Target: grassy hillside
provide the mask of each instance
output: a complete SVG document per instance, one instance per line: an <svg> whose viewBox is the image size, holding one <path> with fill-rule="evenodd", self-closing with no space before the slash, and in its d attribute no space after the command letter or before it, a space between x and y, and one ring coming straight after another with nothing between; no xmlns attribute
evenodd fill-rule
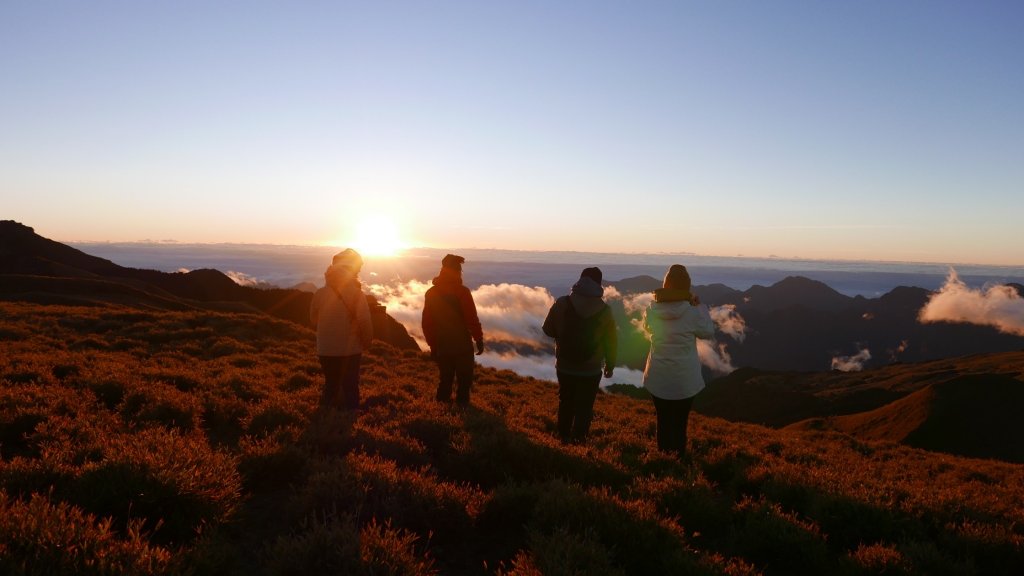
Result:
<svg viewBox="0 0 1024 576"><path fill-rule="evenodd" d="M431 401L435 370L425 355L377 344L365 359L363 389L366 410L358 417L316 411L320 381L310 330L262 315L185 311L143 311L113 306L79 307L0 302L0 573L7 574L707 574L1024 574L1024 466L946 456L891 444L861 442L835 432L775 430L695 415L691 424L694 463L682 464L655 450L653 410L646 400L601 395L590 445L562 447L554 436L555 384L481 368L471 408L460 410Z"/></svg>
<svg viewBox="0 0 1024 576"><path fill-rule="evenodd" d="M933 383L892 403L864 413L806 420L790 426L799 429L837 430L861 439L901 442L912 446L963 455L989 457L1015 462L1024 462L1024 427L1019 412L1024 403L1024 385L1014 373L966 374Z"/></svg>
<svg viewBox="0 0 1024 576"><path fill-rule="evenodd" d="M1024 383L1024 350L963 356L917 363L898 363L859 372L824 371L818 372L768 371L749 368L742 368L711 383L695 405L704 413L733 420L777 426L784 426L810 417L871 411L905 396L933 385L943 384L968 376L981 377L999 375Z"/></svg>

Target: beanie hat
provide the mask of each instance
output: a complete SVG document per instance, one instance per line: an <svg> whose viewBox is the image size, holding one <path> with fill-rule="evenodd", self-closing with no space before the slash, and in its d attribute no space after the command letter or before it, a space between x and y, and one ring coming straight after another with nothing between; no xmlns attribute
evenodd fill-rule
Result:
<svg viewBox="0 0 1024 576"><path fill-rule="evenodd" d="M599 286L602 282L602 271L597 267L588 267L583 270L580 277L587 277L595 281Z"/></svg>
<svg viewBox="0 0 1024 576"><path fill-rule="evenodd" d="M465 262L465 258L454 254L447 254L442 260L442 267L446 268L450 268L461 272L462 267L462 263Z"/></svg>
<svg viewBox="0 0 1024 576"><path fill-rule="evenodd" d="M333 256L332 264L338 266L348 267L357 272L362 268L363 262L362 258L355 250L348 248Z"/></svg>
<svg viewBox="0 0 1024 576"><path fill-rule="evenodd" d="M688 291L691 289L691 279L686 267L678 264L674 264L668 270L664 278L663 287L669 289L676 289Z"/></svg>

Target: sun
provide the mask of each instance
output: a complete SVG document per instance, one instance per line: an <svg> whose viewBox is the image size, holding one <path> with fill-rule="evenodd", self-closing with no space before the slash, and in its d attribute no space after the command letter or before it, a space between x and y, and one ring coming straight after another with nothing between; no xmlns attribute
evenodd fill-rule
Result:
<svg viewBox="0 0 1024 576"><path fill-rule="evenodd" d="M392 219L382 216L373 216L362 219L356 226L355 234L351 241L351 247L357 251L365 257L392 257L397 255L408 246L402 241L399 229Z"/></svg>

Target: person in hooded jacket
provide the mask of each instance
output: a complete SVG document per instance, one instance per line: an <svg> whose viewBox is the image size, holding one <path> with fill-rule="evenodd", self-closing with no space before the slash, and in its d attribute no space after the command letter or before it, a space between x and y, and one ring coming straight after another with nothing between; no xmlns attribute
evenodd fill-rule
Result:
<svg viewBox="0 0 1024 576"><path fill-rule="evenodd" d="M670 267L664 279L662 288L655 290L654 299L644 313L644 326L650 337L651 345L643 377L643 385L651 394L656 411L657 425L657 441L659 449L676 454L682 459L686 457L688 420L694 397L705 387L696 345L696 338L711 339L714 335L715 327L708 309L691 290L691 279L685 267L676 263Z"/></svg>
<svg viewBox="0 0 1024 576"><path fill-rule="evenodd" d="M317 335L317 351L325 381L320 402L321 408L336 408L356 411L360 404L359 381L362 351L370 346L373 336L373 327L368 304L357 277L363 263L359 254L351 249L347 249L334 256L332 263L325 272L325 286L316 291L311 302L310 318Z"/></svg>
<svg viewBox="0 0 1024 576"><path fill-rule="evenodd" d="M591 267L583 270L579 279L573 286L569 295L558 298L551 307L542 327L543 332L556 340L556 372L559 388L559 399L557 419L558 434L563 442L584 442L587 436L593 417L593 408L602 375L607 378L612 377L617 355L617 335L615 322L610 309L603 300L602 275L600 268Z"/></svg>
<svg viewBox="0 0 1024 576"><path fill-rule="evenodd" d="M471 292L462 282L462 265L466 260L459 255L449 254L442 259L442 266L438 276L433 279L433 286L426 291L422 316L422 329L433 358L439 366L439 383L435 399L441 402L451 402L453 384L457 382L455 399L458 404L464 406L469 404L475 366L474 347L477 355L482 354L484 348L482 328Z"/></svg>

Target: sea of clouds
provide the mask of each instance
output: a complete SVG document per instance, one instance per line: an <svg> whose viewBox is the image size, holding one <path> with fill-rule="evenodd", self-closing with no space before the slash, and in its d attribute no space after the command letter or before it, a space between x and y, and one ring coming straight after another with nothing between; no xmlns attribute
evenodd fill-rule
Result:
<svg viewBox="0 0 1024 576"><path fill-rule="evenodd" d="M1008 333L1024 335L1024 301L1007 282L1024 283L1024 267L958 266L961 273L942 265L706 257L682 254L643 255L467 250L459 252L467 257L464 276L473 293L489 347L479 359L482 364L548 380L555 380L553 341L541 332L541 325L556 296L566 294L584 266L600 265L608 282L644 275L660 278L670 263L685 263L697 284L720 283L742 291L756 284L770 285L792 275L802 275L825 283L844 294L876 297L898 286L916 286L935 291L919 315L920 322L959 322L986 325ZM322 273L336 249L328 247L257 245L198 245L155 243L90 243L74 247L125 266L171 271L210 268L220 269L239 284L251 286L323 285ZM365 290L374 295L425 349L420 323L424 295L445 251L423 249L410 251L403 258L367 260L362 273ZM631 320L619 329L643 332L642 313L652 300L652 294L622 294L610 285L605 292L606 301L621 301ZM720 333L742 343L747 326L733 306L716 306L710 311ZM733 369L727 346L719 341L697 341L701 361L715 373L727 373ZM833 357L832 368L839 370L860 370L873 355L868 348L857 346L853 355ZM611 382L640 384L643 373L618 366Z"/></svg>
<svg viewBox="0 0 1024 576"><path fill-rule="evenodd" d="M478 360L483 365L515 371L520 374L547 380L555 380L554 341L543 333L541 327L556 297L546 287L507 283L482 285L471 290L485 335L487 350ZM364 289L375 296L393 318L401 322L424 350L426 345L420 323L425 293L432 285L428 282L413 280L400 283L365 283ZM653 299L650 293L623 296L613 287L606 287L605 300L609 302L621 299L632 321L619 330L633 330L643 334L642 312ZM702 362L716 373L728 373L734 369L725 344L699 340L698 352ZM711 315L719 330L742 342L746 329L744 321L731 305L711 307ZM619 365L609 383L622 383L638 385L642 382L642 372Z"/></svg>

